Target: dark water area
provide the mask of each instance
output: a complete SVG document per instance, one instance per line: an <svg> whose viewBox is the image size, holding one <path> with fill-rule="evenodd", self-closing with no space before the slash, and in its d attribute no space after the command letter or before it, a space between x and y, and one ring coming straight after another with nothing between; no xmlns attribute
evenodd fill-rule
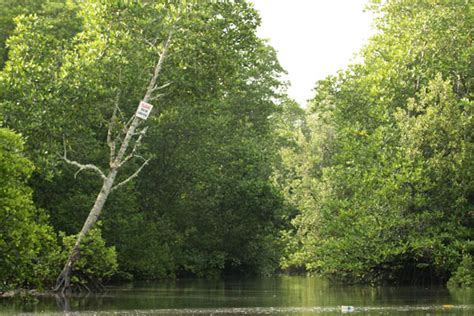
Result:
<svg viewBox="0 0 474 316"><path fill-rule="evenodd" d="M333 285L320 278L308 277L283 276L278 277L255 279L209 280L182 280L148 283L137 283L108 287L106 293L74 296L66 300L59 297L40 297L39 302L23 305L13 298L0 299L0 315L340 315L344 313L362 315L474 315L474 290L451 290L441 287L381 287Z"/></svg>

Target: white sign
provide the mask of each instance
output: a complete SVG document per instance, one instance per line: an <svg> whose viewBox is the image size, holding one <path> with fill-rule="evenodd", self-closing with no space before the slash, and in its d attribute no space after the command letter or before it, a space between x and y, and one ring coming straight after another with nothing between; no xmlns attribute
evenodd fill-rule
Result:
<svg viewBox="0 0 474 316"><path fill-rule="evenodd" d="M141 101L138 107L135 115L139 118L145 120L147 119L153 107L154 106L150 104L143 101Z"/></svg>

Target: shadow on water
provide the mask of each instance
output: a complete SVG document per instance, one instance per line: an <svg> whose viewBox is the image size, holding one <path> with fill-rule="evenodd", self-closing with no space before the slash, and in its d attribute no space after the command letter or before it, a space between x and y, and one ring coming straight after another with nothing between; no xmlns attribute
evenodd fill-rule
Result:
<svg viewBox="0 0 474 316"><path fill-rule="evenodd" d="M99 294L72 295L67 297L55 296L39 297L37 303L26 306L12 299L0 299L0 314L5 315L118 315L291 315L339 315L343 312L364 315L474 315L474 290L462 290L450 291L441 287L377 287L332 285L320 278L308 277L283 276L279 277L256 279L201 280L181 280L147 283L137 283L108 287L106 292Z"/></svg>

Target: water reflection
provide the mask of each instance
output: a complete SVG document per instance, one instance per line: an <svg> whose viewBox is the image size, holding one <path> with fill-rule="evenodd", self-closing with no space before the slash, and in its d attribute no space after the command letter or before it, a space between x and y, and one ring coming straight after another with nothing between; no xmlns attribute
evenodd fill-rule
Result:
<svg viewBox="0 0 474 316"><path fill-rule="evenodd" d="M36 305L24 306L12 299L0 299L0 314L26 313L60 315L192 315L260 315L264 314L287 315L312 315L316 314L339 315L344 311L341 306L354 306L353 310L346 310L352 314L375 315L474 315L473 290L449 291L441 287L377 287L332 285L320 278L310 277L292 277L284 276L276 278L224 280L181 280L153 283L138 283L109 287L105 293L95 295L78 295L70 297L41 297Z"/></svg>

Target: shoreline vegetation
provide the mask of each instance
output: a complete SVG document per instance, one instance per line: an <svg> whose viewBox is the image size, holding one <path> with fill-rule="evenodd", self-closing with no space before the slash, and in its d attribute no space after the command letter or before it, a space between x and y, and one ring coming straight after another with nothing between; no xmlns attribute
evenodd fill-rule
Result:
<svg viewBox="0 0 474 316"><path fill-rule="evenodd" d="M0 0L0 296L40 295L35 289L50 289L66 275L60 271L67 261L67 291L98 292L111 280L155 280L191 277L217 278L229 275L273 276L277 271L294 271L325 276L335 282L351 284L445 284L451 288L474 286L474 178L473 59L472 32L474 5L466 1L369 1L366 8L374 13L376 32L359 53L358 62L315 84L314 96L305 110L288 97L275 50L256 35L261 16L248 1L84 1ZM120 168L116 181L120 189L112 189L100 212L88 214L98 194L112 171ZM150 117L132 120L144 95L153 108ZM89 233L77 236L89 215ZM168 57L156 66L166 50Z"/></svg>

